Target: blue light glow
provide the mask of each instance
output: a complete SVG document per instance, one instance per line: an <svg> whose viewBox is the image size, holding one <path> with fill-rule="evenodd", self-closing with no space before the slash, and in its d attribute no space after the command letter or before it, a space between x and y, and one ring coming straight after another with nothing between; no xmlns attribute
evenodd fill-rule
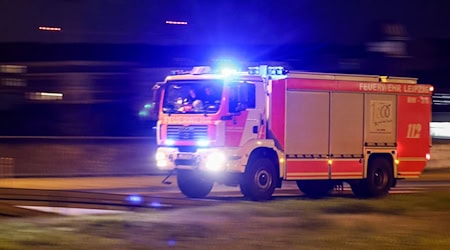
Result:
<svg viewBox="0 0 450 250"><path fill-rule="evenodd" d="M236 74L238 71L239 73L240 66L239 68L239 63L232 59L220 59L218 60L217 60L214 67L217 71L217 72L222 74L225 75L229 75Z"/></svg>
<svg viewBox="0 0 450 250"><path fill-rule="evenodd" d="M222 74L225 75L229 75L237 73L238 71L237 69L229 68L222 68L221 71Z"/></svg>
<svg viewBox="0 0 450 250"><path fill-rule="evenodd" d="M154 201L150 203L149 206L151 207L158 208L162 207L162 204L159 202Z"/></svg>
<svg viewBox="0 0 450 250"><path fill-rule="evenodd" d="M139 116L143 117L148 116L148 111L146 110L142 110L139 112Z"/></svg>
<svg viewBox="0 0 450 250"><path fill-rule="evenodd" d="M137 195L130 195L125 199L129 202L134 204L138 204L142 203L143 200L141 196Z"/></svg>
<svg viewBox="0 0 450 250"><path fill-rule="evenodd" d="M168 241L168 246L175 246L176 244L176 240L171 240L173 239L169 240Z"/></svg>

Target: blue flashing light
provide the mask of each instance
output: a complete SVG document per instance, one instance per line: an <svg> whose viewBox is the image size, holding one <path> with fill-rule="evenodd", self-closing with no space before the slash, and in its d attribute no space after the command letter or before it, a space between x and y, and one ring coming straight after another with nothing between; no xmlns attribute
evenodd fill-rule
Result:
<svg viewBox="0 0 450 250"><path fill-rule="evenodd" d="M145 103L144 108L148 109L152 108L152 104L146 104Z"/></svg>
<svg viewBox="0 0 450 250"><path fill-rule="evenodd" d="M141 117L145 117L148 116L148 111L146 110L141 110L138 115Z"/></svg>
<svg viewBox="0 0 450 250"><path fill-rule="evenodd" d="M249 74L254 75L259 75L261 74L260 69L260 67L248 67L248 70Z"/></svg>
<svg viewBox="0 0 450 250"><path fill-rule="evenodd" d="M125 199L129 202L133 204L138 204L142 203L143 199L140 195L130 195Z"/></svg>
<svg viewBox="0 0 450 250"><path fill-rule="evenodd" d="M183 75L191 73L189 72L191 71L181 70L172 70L171 73L171 75Z"/></svg>
<svg viewBox="0 0 450 250"><path fill-rule="evenodd" d="M236 60L228 59L220 59L215 61L214 67L218 73L225 75L230 75L239 72L240 68L239 64Z"/></svg>
<svg viewBox="0 0 450 250"><path fill-rule="evenodd" d="M195 75L204 74L210 74L212 72L211 67L207 66L197 66L192 69L191 74Z"/></svg>
<svg viewBox="0 0 450 250"><path fill-rule="evenodd" d="M276 67L268 67L268 74L271 75L283 75L287 73L287 72L283 67L279 66L274 66Z"/></svg>
<svg viewBox="0 0 450 250"><path fill-rule="evenodd" d="M159 202L154 201L150 203L149 206L155 208L161 208L162 206L163 205Z"/></svg>
<svg viewBox="0 0 450 250"><path fill-rule="evenodd" d="M221 74L225 75L229 75L234 74L238 72L238 70L233 68L222 68L221 70Z"/></svg>
<svg viewBox="0 0 450 250"><path fill-rule="evenodd" d="M258 75L265 76L269 75L273 76L277 76L286 75L288 72L288 70L281 66L272 66L262 65L258 67L249 67L248 70L249 74L254 75Z"/></svg>

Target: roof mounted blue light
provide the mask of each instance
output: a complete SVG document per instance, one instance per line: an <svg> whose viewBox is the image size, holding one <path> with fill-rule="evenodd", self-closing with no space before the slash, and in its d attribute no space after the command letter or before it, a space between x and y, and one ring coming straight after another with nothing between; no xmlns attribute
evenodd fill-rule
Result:
<svg viewBox="0 0 450 250"><path fill-rule="evenodd" d="M288 72L288 70L281 66L274 66L260 65L262 66L250 67L248 69L248 73L251 75L259 75L263 76L272 75L286 75Z"/></svg>
<svg viewBox="0 0 450 250"><path fill-rule="evenodd" d="M192 69L191 74L196 75L204 74L208 74L212 73L212 71L211 67L207 66L197 66Z"/></svg>
<svg viewBox="0 0 450 250"><path fill-rule="evenodd" d="M172 70L171 73L171 75L185 75L190 73L190 71L182 70Z"/></svg>

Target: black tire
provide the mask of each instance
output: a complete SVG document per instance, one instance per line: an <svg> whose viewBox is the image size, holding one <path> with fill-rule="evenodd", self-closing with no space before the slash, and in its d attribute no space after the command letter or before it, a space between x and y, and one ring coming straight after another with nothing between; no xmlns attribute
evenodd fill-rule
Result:
<svg viewBox="0 0 450 250"><path fill-rule="evenodd" d="M301 192L302 192L307 196L313 198L321 198L327 196L333 191L334 185L331 181L325 180L298 180L300 181L296 181L297 185Z"/></svg>
<svg viewBox="0 0 450 250"><path fill-rule="evenodd" d="M369 162L369 167L367 175L367 188L369 197L379 197L387 195L393 183L393 173L392 164L385 158L381 157L377 157L370 161Z"/></svg>
<svg viewBox="0 0 450 250"><path fill-rule="evenodd" d="M275 167L273 163L270 159L266 158L260 158L250 162L244 174L243 179L240 184L240 188L243 195L255 201L270 200L277 184L278 177L276 173Z"/></svg>
<svg viewBox="0 0 450 250"><path fill-rule="evenodd" d="M386 158L382 157L376 157L369 160L368 170L366 179L356 182L350 184L353 192L358 198L372 198L381 197L387 195L394 182L392 164Z"/></svg>
<svg viewBox="0 0 450 250"><path fill-rule="evenodd" d="M188 170L177 170L177 178L178 186L181 192L186 196L190 198L203 198L207 196L213 188L214 182L211 178L209 178L203 173L198 171Z"/></svg>

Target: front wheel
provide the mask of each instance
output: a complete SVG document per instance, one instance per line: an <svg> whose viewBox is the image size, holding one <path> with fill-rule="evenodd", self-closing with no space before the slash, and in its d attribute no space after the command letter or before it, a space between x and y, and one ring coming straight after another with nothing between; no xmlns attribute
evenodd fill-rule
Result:
<svg viewBox="0 0 450 250"><path fill-rule="evenodd" d="M211 178L209 178L203 173L199 171L187 170L177 170L177 178L178 186L181 192L186 196L190 198L203 198L209 194L212 189L214 182Z"/></svg>
<svg viewBox="0 0 450 250"><path fill-rule="evenodd" d="M266 158L262 158L254 160L250 163L245 172L242 180L240 184L240 188L242 193L247 197L255 201L268 200L271 198L276 186L277 182L277 178L275 167L273 163L270 159Z"/></svg>

